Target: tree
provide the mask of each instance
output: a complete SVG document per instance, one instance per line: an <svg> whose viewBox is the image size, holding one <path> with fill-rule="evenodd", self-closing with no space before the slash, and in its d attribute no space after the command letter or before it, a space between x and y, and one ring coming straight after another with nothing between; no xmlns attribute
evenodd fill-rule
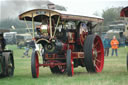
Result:
<svg viewBox="0 0 128 85"><path fill-rule="evenodd" d="M102 17L104 18L104 25L106 25L112 22L113 21L120 20L121 19L120 16L120 12L122 8L123 7L120 7L116 8L111 8L104 10L103 11Z"/></svg>
<svg viewBox="0 0 128 85"><path fill-rule="evenodd" d="M100 13L97 11L96 10L93 14L93 15L98 16L100 16Z"/></svg>

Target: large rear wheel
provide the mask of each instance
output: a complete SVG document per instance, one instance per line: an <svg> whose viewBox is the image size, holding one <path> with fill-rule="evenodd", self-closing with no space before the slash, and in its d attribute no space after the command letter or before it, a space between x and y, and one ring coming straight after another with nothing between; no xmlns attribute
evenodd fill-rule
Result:
<svg viewBox="0 0 128 85"><path fill-rule="evenodd" d="M84 42L84 49L85 63L86 68L88 72L101 72L103 68L104 62L104 52L103 45L101 39L98 35L88 35L85 41Z"/></svg>
<svg viewBox="0 0 128 85"><path fill-rule="evenodd" d="M14 63L13 56L12 52L3 52L3 56L5 57L5 76L13 76L14 72Z"/></svg>
<svg viewBox="0 0 128 85"><path fill-rule="evenodd" d="M31 60L31 65L32 77L34 78L38 78L39 76L39 63L37 51L33 50Z"/></svg>
<svg viewBox="0 0 128 85"><path fill-rule="evenodd" d="M73 58L71 54L71 50L69 50L71 49L67 50L66 62L67 66L67 72L68 76L73 76L74 75L74 71Z"/></svg>

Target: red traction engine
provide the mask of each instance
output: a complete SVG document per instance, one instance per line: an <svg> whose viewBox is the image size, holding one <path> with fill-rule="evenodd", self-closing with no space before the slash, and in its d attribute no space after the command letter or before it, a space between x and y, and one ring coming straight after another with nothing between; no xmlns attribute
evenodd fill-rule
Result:
<svg viewBox="0 0 128 85"><path fill-rule="evenodd" d="M91 22L102 22L103 20L102 18L94 17L89 17L81 15L70 14L65 12L58 11L46 9L36 9L24 13L20 15L20 20L24 19L29 21L33 21L42 22L42 24L41 25L36 27L37 36L34 36L34 43L39 44L41 44L42 48L42 50L41 55L43 60L42 64L40 63L39 62L39 51L35 50L33 50L31 60L31 65L32 77L35 78L39 77L39 67L44 66L42 67L46 67L49 66L52 73L55 74L62 74L66 73L69 76L73 76L74 74L74 68L79 66L86 67L87 71L90 72L95 72L93 73L101 72L103 68L104 62L104 52L103 45L101 39L98 35L93 34L92 31L93 26ZM47 33L44 33L44 31L42 31L42 29L45 25L47 29Z"/></svg>

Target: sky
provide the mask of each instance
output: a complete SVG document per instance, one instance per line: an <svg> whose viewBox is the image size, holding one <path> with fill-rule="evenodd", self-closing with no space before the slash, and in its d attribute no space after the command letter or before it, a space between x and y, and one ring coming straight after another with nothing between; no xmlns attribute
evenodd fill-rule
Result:
<svg viewBox="0 0 128 85"><path fill-rule="evenodd" d="M118 6L123 7L128 6L128 0L49 0L55 4L61 5L65 7L66 7L67 11L71 11L81 13L85 13L89 15L89 14L93 15L91 14L98 13L100 17L103 11L104 10L105 10L112 7L120 7ZM18 16L21 13L27 10L34 9L32 8L37 8L37 7L39 8L41 4L44 4L39 2L42 1L49 1L47 0L0 0L0 20L11 17L13 18ZM35 6L35 2L35 1L37 2ZM33 1L34 3L32 3Z"/></svg>
<svg viewBox="0 0 128 85"><path fill-rule="evenodd" d="M122 7L128 6L128 0L52 0L54 3L59 4L64 6L69 10L80 12L85 13L89 12L87 13L92 14L94 14L92 13L99 12L101 14L103 10L113 7L124 6Z"/></svg>

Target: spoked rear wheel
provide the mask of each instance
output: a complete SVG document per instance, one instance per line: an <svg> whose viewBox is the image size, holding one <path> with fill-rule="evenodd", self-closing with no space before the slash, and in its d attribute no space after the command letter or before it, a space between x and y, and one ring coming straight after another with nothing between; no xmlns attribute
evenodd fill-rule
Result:
<svg viewBox="0 0 128 85"><path fill-rule="evenodd" d="M98 35L88 35L85 41L84 42L84 49L85 63L86 68L88 72L101 72L103 68L104 62L104 52L103 45L101 39Z"/></svg>
<svg viewBox="0 0 128 85"><path fill-rule="evenodd" d="M39 76L39 63L37 51L33 50L31 60L31 65L32 77L34 78L38 78Z"/></svg>
<svg viewBox="0 0 128 85"><path fill-rule="evenodd" d="M71 50L69 50L71 49L67 50L66 62L67 66L67 72L68 76L73 76L74 75L74 71L73 58L71 54Z"/></svg>

